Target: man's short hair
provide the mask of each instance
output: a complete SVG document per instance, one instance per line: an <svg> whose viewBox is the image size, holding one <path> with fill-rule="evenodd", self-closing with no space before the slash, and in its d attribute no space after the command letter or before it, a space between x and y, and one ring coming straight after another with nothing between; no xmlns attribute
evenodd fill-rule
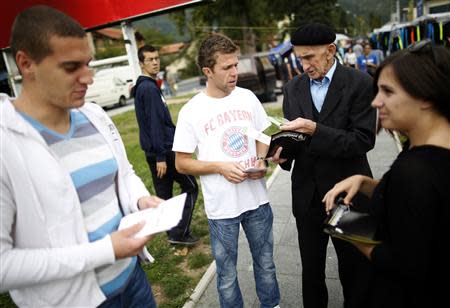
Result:
<svg viewBox="0 0 450 308"><path fill-rule="evenodd" d="M141 47L140 47L138 51L138 58L141 63L143 63L145 59L145 57L144 53L147 52L156 52L157 50L154 46L150 45L145 45Z"/></svg>
<svg viewBox="0 0 450 308"><path fill-rule="evenodd" d="M238 49L231 39L224 35L218 34L210 34L203 40L200 46L197 61L197 63L200 69L207 67L212 69L216 63L217 53L228 54L235 53Z"/></svg>
<svg viewBox="0 0 450 308"><path fill-rule="evenodd" d="M84 38L87 34L79 23L67 15L53 8L43 5L37 5L24 10L16 17L12 27L10 45L14 58L19 50L26 52L32 59L38 63L53 52L50 43L51 36Z"/></svg>

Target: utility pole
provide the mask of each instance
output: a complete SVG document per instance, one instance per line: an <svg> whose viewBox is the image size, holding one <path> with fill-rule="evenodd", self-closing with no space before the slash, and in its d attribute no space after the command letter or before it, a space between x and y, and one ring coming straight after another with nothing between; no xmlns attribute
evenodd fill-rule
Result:
<svg viewBox="0 0 450 308"><path fill-rule="evenodd" d="M129 64L132 68L133 72L133 83L135 83L137 79L141 72L137 55L138 50L133 27L131 22L122 22L121 26L128 58Z"/></svg>

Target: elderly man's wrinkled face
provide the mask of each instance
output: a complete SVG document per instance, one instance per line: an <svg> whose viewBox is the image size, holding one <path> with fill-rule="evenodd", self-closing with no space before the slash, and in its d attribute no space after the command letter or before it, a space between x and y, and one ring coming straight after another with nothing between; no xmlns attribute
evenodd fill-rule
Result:
<svg viewBox="0 0 450 308"><path fill-rule="evenodd" d="M329 44L327 45L303 46L294 46L294 51L297 56L301 60L304 71L312 79L322 79L330 69L334 62L334 57L336 50L336 46L333 44Z"/></svg>

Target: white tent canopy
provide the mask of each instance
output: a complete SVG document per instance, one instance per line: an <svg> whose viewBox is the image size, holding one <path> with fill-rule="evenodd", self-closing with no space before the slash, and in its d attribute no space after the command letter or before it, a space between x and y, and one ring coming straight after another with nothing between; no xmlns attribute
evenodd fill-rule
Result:
<svg viewBox="0 0 450 308"><path fill-rule="evenodd" d="M450 12L446 12L444 13L428 14L419 17L410 22L398 23L388 23L384 25L380 28L374 29L373 33L377 34L379 33L386 32L390 32L394 30L409 26L414 26L427 21L443 22L450 21Z"/></svg>

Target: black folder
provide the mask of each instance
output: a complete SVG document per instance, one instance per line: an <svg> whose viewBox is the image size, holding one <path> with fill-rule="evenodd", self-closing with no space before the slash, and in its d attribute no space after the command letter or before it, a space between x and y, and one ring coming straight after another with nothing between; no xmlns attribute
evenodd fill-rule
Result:
<svg viewBox="0 0 450 308"><path fill-rule="evenodd" d="M352 241L370 244L378 244L382 242L376 240L375 236L376 226L376 221L369 214L356 211L350 204L350 206L343 204L341 198L337 203L336 207L331 211L324 224L324 231L334 237L347 241Z"/></svg>
<svg viewBox="0 0 450 308"><path fill-rule="evenodd" d="M293 131L281 131L276 133L271 136L271 140L268 152L266 158L272 157L275 153L279 147L282 147L283 149L280 155L281 158L291 159L295 158L296 149L300 144L305 142L309 139L308 135L299 132Z"/></svg>

